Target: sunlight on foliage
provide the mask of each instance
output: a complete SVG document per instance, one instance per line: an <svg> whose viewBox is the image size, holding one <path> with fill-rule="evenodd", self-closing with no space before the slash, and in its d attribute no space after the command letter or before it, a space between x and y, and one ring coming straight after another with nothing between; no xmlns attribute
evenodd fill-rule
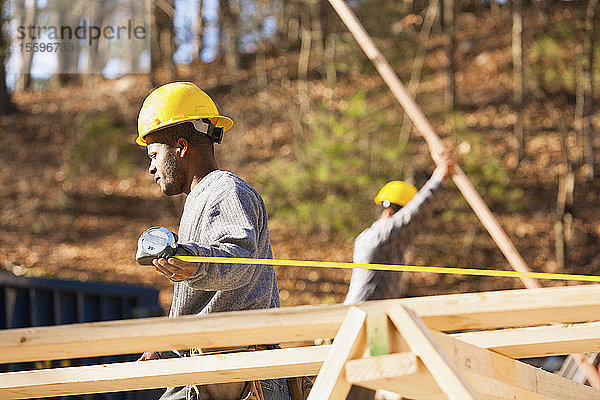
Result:
<svg viewBox="0 0 600 400"><path fill-rule="evenodd" d="M126 177L130 174L133 167L132 153L137 150L130 142L130 137L124 133L124 128L116 124L109 116L103 114L89 120L76 138L73 147L70 168L75 175L83 175L91 172L106 176L112 176L121 178Z"/></svg>
<svg viewBox="0 0 600 400"><path fill-rule="evenodd" d="M462 153L461 167L489 206L495 209L502 209L509 213L524 211L526 205L523 197L524 193L522 189L514 187L509 176L504 167L500 158L486 142L485 135L468 129L461 113L455 113L456 129L455 137L460 152L460 143L468 143L468 150ZM454 206L463 208L466 203L460 198L456 198Z"/></svg>
<svg viewBox="0 0 600 400"><path fill-rule="evenodd" d="M368 102L366 92L360 91L353 96L339 116L323 109L316 112L310 124L310 134L308 138L297 142L293 160L275 159L259 171L257 179L263 187L262 192L273 219L281 219L303 231L337 234L347 237L354 235L372 221L374 206L372 200L379 189L387 180L396 179L406 160L405 151L406 145L398 142L398 129L391 129L382 112Z"/></svg>

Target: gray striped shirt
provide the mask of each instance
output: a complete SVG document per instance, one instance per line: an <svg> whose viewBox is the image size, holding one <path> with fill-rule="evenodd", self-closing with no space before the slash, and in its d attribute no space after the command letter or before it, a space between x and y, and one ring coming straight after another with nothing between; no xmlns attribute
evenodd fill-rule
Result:
<svg viewBox="0 0 600 400"><path fill-rule="evenodd" d="M443 176L436 171L428 181L408 203L387 220L377 220L368 228L359 234L354 243L354 249L353 262L359 264L379 263L384 264L404 264L405 252L423 223L424 217L422 210L443 185ZM361 269L353 269L351 281L344 304L355 304L365 301L403 297L404 283L402 279L402 272Z"/></svg>
<svg viewBox="0 0 600 400"><path fill-rule="evenodd" d="M257 258L268 259L273 258L268 229L266 208L259 194L243 180L229 171L217 170L205 176L193 189L187 197L179 228L179 244L197 256L248 258ZM169 317L190 314L200 315L209 313L253 309L279 307L279 295L273 266L262 266L221 263L199 263L197 272L192 278L174 284L174 295Z"/></svg>
<svg viewBox="0 0 600 400"><path fill-rule="evenodd" d="M260 195L244 181L229 171L217 170L205 176L192 190L187 197L179 228L179 244L194 255L200 256L273 259L268 229L266 208ZM273 266L231 264L227 263L198 263L198 269L194 276L185 281L174 283L174 292L169 317L192 314L203 315L210 313L254 309L280 307L279 293ZM194 390L189 387L168 388L161 398L163 400L184 400ZM204 387L212 393L240 393L244 383L219 384ZM162 352L161 357L173 357L177 355L173 352Z"/></svg>

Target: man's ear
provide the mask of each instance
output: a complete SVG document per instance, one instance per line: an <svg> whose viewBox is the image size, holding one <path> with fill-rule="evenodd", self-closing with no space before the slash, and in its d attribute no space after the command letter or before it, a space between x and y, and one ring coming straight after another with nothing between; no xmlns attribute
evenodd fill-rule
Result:
<svg viewBox="0 0 600 400"><path fill-rule="evenodd" d="M382 212L382 214L387 220L387 218L391 218L391 217L394 213L394 212L391 207L387 207L389 208L385 208Z"/></svg>
<svg viewBox="0 0 600 400"><path fill-rule="evenodd" d="M179 138L176 143L175 147L179 157L183 158L184 157L188 154L189 150L189 145L188 141L184 138Z"/></svg>

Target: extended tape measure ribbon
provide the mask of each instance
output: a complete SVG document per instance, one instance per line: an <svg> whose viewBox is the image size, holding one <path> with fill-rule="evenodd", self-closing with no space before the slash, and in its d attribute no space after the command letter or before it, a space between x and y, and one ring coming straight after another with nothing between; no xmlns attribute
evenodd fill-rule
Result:
<svg viewBox="0 0 600 400"><path fill-rule="evenodd" d="M188 262L219 263L284 266L293 266L327 268L358 268L378 270L410 272L421 272L443 274L482 276L503 277L515 278L526 277L537 279L594 282L600 282L600 276L588 275L567 274L536 272L524 272L501 270L492 270L472 268L433 266L398 265L382 264L358 264L347 262L314 261L242 258L209 257L197 256L174 256L179 260Z"/></svg>

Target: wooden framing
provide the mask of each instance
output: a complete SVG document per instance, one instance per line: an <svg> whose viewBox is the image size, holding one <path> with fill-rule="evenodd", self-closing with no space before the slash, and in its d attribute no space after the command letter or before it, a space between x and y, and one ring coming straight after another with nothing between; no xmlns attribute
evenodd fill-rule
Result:
<svg viewBox="0 0 600 400"><path fill-rule="evenodd" d="M259 343L280 343L334 337L350 307L341 305L305 306L282 309L236 312L234 317L229 313L208 315L200 319L188 316L172 319L166 317L17 329L0 331L0 363L88 357L105 355L107 347L115 354L139 353L149 350L163 351L175 348L240 346ZM448 295L369 302L358 306L370 315L376 312L384 312L396 304L402 304L415 311L429 328L444 331L522 327L559 323L572 323L600 321L600 308L597 303L600 296L600 284ZM547 336L550 342L554 336ZM306 324L310 324L310 329L306 329ZM536 340L534 335L529 341Z"/></svg>
<svg viewBox="0 0 600 400"><path fill-rule="evenodd" d="M575 400L600 399L600 391L532 367L512 358L565 353L598 351L600 344L600 311L598 305L600 284L567 287L437 296L365 303L355 307L335 305L240 312L174 319L158 318L0 331L0 356L3 362L14 362L108 355L174 348L213 347L299 341L335 336L332 346L295 347L264 351L209 355L187 358L14 372L0 374L0 399L30 398L165 387L175 385L216 383L318 374L309 400L344 399L352 384L394 391L406 397L419 400L440 399L546 399ZM366 348L377 348L376 355L371 355ZM458 329L478 330L457 334Z"/></svg>

